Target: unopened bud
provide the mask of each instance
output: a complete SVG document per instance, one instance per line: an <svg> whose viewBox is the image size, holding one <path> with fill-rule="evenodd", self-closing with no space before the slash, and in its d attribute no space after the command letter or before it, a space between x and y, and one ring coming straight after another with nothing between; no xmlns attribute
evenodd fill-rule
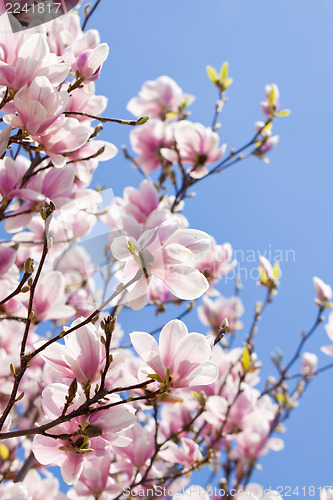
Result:
<svg viewBox="0 0 333 500"><path fill-rule="evenodd" d="M29 257L25 262L24 265L24 272L27 273L32 274L34 272L35 268L35 264L33 259Z"/></svg>
<svg viewBox="0 0 333 500"><path fill-rule="evenodd" d="M148 116L143 116L139 118L138 119L136 123L138 125L142 125L146 123L150 118L149 114Z"/></svg>
<svg viewBox="0 0 333 500"><path fill-rule="evenodd" d="M227 318L225 318L222 322L220 326L220 331L224 331L224 333L228 332L229 330L229 322Z"/></svg>
<svg viewBox="0 0 333 500"><path fill-rule="evenodd" d="M214 341L214 346L219 342L221 341L225 334L226 333L229 331L229 323L227 318L225 318L222 322L220 326L219 332Z"/></svg>
<svg viewBox="0 0 333 500"><path fill-rule="evenodd" d="M107 335L112 335L116 327L117 319L117 317L108 316L108 317L101 321L101 327L106 334Z"/></svg>
<svg viewBox="0 0 333 500"><path fill-rule="evenodd" d="M257 301L255 307L255 313L256 315L260 315L262 311L263 305L261 301Z"/></svg>

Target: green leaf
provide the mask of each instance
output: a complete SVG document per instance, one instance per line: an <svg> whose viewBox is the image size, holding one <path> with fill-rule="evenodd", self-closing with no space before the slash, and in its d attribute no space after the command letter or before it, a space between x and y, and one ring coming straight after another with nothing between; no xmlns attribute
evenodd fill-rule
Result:
<svg viewBox="0 0 333 500"><path fill-rule="evenodd" d="M244 371L244 372L248 372L250 366L251 360L249 350L247 346L244 346L244 347L242 355L242 363Z"/></svg>
<svg viewBox="0 0 333 500"><path fill-rule="evenodd" d="M275 92L275 88L273 84L272 87L269 98L269 102L270 108L273 108L274 106Z"/></svg>
<svg viewBox="0 0 333 500"><path fill-rule="evenodd" d="M224 88L227 89L233 82L233 78L227 78L223 83Z"/></svg>
<svg viewBox="0 0 333 500"><path fill-rule="evenodd" d="M164 384L164 382L162 378L157 374L148 374L148 377L161 383Z"/></svg>
<svg viewBox="0 0 333 500"><path fill-rule="evenodd" d="M217 72L214 67L208 66L206 68L207 74L210 80L215 84L219 81L219 77Z"/></svg>
<svg viewBox="0 0 333 500"><path fill-rule="evenodd" d="M229 65L228 67L228 62L224 62L221 68L220 75L221 73L221 79L222 83L224 83L228 75Z"/></svg>
<svg viewBox="0 0 333 500"><path fill-rule="evenodd" d="M292 110L286 109L284 110L282 110L276 113L277 116L282 117L286 117L290 115L291 111Z"/></svg>

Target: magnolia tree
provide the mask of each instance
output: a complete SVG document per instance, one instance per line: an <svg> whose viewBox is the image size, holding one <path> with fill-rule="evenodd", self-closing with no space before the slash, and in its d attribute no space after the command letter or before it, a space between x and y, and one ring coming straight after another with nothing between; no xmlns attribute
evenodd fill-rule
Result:
<svg viewBox="0 0 333 500"><path fill-rule="evenodd" d="M0 138L0 216L4 229L0 247L0 409L0 499L66 499L59 487L56 465L69 488L66 498L116 500L130 496L207 498L210 493L191 483L191 474L206 465L212 472L209 482L215 498L282 498L279 491L265 491L251 482L251 475L264 454L283 448L280 432L313 377L331 365L317 369L317 355L303 350L307 341L324 319L323 312L331 305L332 289L315 276L316 319L285 364L279 354L272 358L277 376L268 377L262 389L258 388L261 366L255 347L258 322L277 292L280 272L278 264L261 257L258 263L261 278L257 284L265 290L266 299L256 304L252 326L240 336L242 309L239 280L235 280L235 295L227 298L218 292L221 278L233 272L236 264L230 243L216 242L213 236L192 226L183 213L194 186L251 156L267 161L266 155L279 139L271 133L274 120L289 113L280 109L278 86L267 84L261 106L262 120L255 122L255 135L242 148L229 150L220 142L218 121L232 80L228 75L228 63L223 64L220 72L208 66L207 73L218 94L213 122L209 126L191 121L188 109L194 97L186 93L167 75L144 83L137 96L130 99L127 109L136 117L130 121L101 117L107 106L107 98L94 93L108 50L95 29L84 30L98 2L82 12L83 26L77 13L70 12L37 28L19 29L32 24L23 17L19 20L3 15L0 20L0 71L2 126ZM103 124L110 122L132 127L129 136L130 149L122 148L128 163L142 174L142 184L126 187L122 196L103 202L103 191L90 188L93 175L100 161L111 160L118 152L115 145L97 138ZM149 314L160 313L161 327L154 331L135 331L135 322L127 340L122 341L121 317L130 308L137 312L146 306ZM104 251L104 261L95 262L80 241L87 238ZM188 332L185 316L195 307L201 321L198 332ZM103 224L106 240L94 239L95 224ZM180 315L169 322L163 321L164 311L175 311L178 304ZM324 327L333 341L333 313ZM332 498L332 491L322 489L321 500ZM327 355L333 355L333 344L322 348ZM231 348L236 335L241 347ZM301 369L296 363L301 356Z"/></svg>

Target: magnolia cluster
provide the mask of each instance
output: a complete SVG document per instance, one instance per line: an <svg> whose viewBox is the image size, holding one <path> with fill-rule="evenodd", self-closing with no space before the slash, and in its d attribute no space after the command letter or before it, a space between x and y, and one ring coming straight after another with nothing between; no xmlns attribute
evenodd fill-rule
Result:
<svg viewBox="0 0 333 500"><path fill-rule="evenodd" d="M221 159L225 150L225 145L219 146L219 135L210 128L199 123L195 123L185 119L189 115L186 111L188 105L193 102L194 97L183 93L182 89L169 76L162 76L153 81L149 81L144 84L138 96L129 101L127 108L134 116L148 115L152 116L148 123L139 129L133 130L130 135L132 149L138 155L135 159L135 165L140 167L147 174L161 167L166 169L169 165L176 164L187 165L191 177L196 178L204 177L208 171L206 166Z"/></svg>
<svg viewBox="0 0 333 500"><path fill-rule="evenodd" d="M220 145L216 128L189 121L187 107L194 100L166 75L145 83L138 96L130 100L127 109L137 117L151 115L147 123L131 130L130 141L136 156L133 161L145 177L138 188L126 187L122 197L117 197L104 209L101 193L88 187L99 161L111 159L118 150L110 143L96 139L100 128L91 124L106 108L107 98L95 95L95 84L109 51L95 30L81 31L78 15L70 13L40 29L10 34L5 15L0 20L0 106L6 126L0 136L0 220L4 220L8 239L0 242L0 412L5 411L24 356L19 355L25 338L25 355L34 354L19 384L16 402L0 432L18 431L19 436L0 441L0 499L37 500L42 496L51 500L64 499L58 483L45 466L57 465L70 489L66 498L112 500L128 490L143 497L155 486L163 486L167 478L170 495L187 486L193 471L207 464L216 467L228 459L236 466L230 486L236 488L251 466L270 449L281 450L283 441L272 436L280 409L278 398L258 391L260 364L250 344L232 349L217 344L223 334L241 329L244 309L239 296L222 296L218 290L220 278L233 270L236 264L230 243L218 244L211 235L191 227L183 212L185 197L169 195L163 183L168 178L176 188L178 178L172 168L178 164L180 174L190 185L208 174L208 166L221 160L226 146ZM159 329L157 340L152 333L130 328L130 348L119 344L124 333L118 323L108 338L99 313L106 296L99 297L96 282L98 265L78 242L84 238L96 241L93 254L100 250L99 240L90 236L99 220L110 234L104 250L108 272L116 285L110 305L118 316L126 306L138 311L148 304L157 306L157 313L188 300L189 311L197 299L203 298L198 313L203 324L209 327L208 335L189 331L181 320L172 320ZM270 121L279 114L278 89L274 84L266 88L266 100L261 106L268 120L257 125L256 154L262 156L278 140L270 135ZM279 285L279 267L260 257L260 284L272 298ZM332 289L318 278L314 280L320 314L332 301ZM310 379L316 371L317 357L305 352L301 369L304 380ZM36 461L20 483L12 481L31 457ZM229 81L224 74L213 81L222 95ZM262 496L255 484L245 487L258 500ZM149 174L157 169L161 176L155 185ZM23 436L25 429L37 431L33 440ZM326 328L332 341L332 313ZM331 346L322 349L332 356ZM7 146L13 153L5 157Z"/></svg>

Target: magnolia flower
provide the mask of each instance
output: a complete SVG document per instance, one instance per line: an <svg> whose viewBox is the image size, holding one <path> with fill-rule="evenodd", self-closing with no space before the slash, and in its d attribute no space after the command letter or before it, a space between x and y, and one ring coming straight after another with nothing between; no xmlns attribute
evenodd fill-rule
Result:
<svg viewBox="0 0 333 500"><path fill-rule="evenodd" d="M226 317L228 321L230 331L241 329L243 325L239 319L245 310L239 297L233 297L227 298L222 296L213 301L204 295L202 306L198 308L198 314L200 319L204 325L207 325L212 327L215 333L218 333L221 324Z"/></svg>
<svg viewBox="0 0 333 500"><path fill-rule="evenodd" d="M202 272L209 282L209 288L206 295L218 295L218 292L213 288L215 284L217 284L221 277L230 273L235 267L237 263L237 259L232 259L233 250L230 243L226 243L218 245L213 237L210 235L211 246L210 251L202 257L200 257L196 267Z"/></svg>
<svg viewBox="0 0 333 500"><path fill-rule="evenodd" d="M54 169L46 170L30 178L23 188L15 189L11 192L11 196L17 198L30 202L30 206L33 207L35 203L44 202L47 197L48 198L53 201L57 209L58 209L70 202L76 190L76 186L74 182L75 176L75 172L72 165L68 165L67 169ZM29 207L25 204L22 209L26 212ZM33 214L31 214L32 219Z"/></svg>
<svg viewBox="0 0 333 500"><path fill-rule="evenodd" d="M263 113L268 116L273 112L278 109L279 105L279 90L277 85L275 84L269 84L265 86L265 101L260 102Z"/></svg>
<svg viewBox="0 0 333 500"><path fill-rule="evenodd" d="M129 460L132 465L138 468L144 466L147 461L151 458L155 451L155 431L154 427L149 428L148 426L143 427L137 421L133 426L123 433L124 436L128 437L132 440L128 446L119 448L115 446L113 446L114 451L119 455Z"/></svg>
<svg viewBox="0 0 333 500"><path fill-rule="evenodd" d="M62 83L68 76L70 67L64 63L53 53L51 53L46 41L46 37L42 34L30 32L24 32L18 33L13 36L7 16L1 16L0 21L0 85L19 91L25 84L29 85L36 76L43 76L47 77L51 84L56 86Z"/></svg>
<svg viewBox="0 0 333 500"><path fill-rule="evenodd" d="M145 231L138 240L125 236L116 237L111 244L111 250L113 255L117 260L125 262L122 280L125 284L134 279L141 270L141 275L128 289L126 300L133 309L141 309L148 301L149 282L152 275L156 276L162 280L173 295L184 300L191 300L199 297L208 289L208 283L206 279L195 266L192 255L208 252L210 241L208 235L201 231L189 229L181 229L181 219L175 216L159 225L156 229Z"/></svg>
<svg viewBox="0 0 333 500"><path fill-rule="evenodd" d="M161 148L171 148L173 140L171 126L160 120L156 119L151 119L144 126L138 127L131 131L130 138L132 148L139 156L135 158L135 163L139 165L145 173L150 173L158 168L163 160L163 158L160 152Z"/></svg>
<svg viewBox="0 0 333 500"><path fill-rule="evenodd" d="M66 111L73 112L81 112L95 116L100 116L106 108L108 100L105 96L101 95L95 95L95 84L92 82L87 82L83 88L76 88L71 94L70 100L67 106ZM74 115L79 121L92 121L92 119L86 116Z"/></svg>
<svg viewBox="0 0 333 500"><path fill-rule="evenodd" d="M68 491L66 499L67 498L74 500L78 500L84 498L98 498L102 500L108 500L117 496L123 492L123 484L117 484L110 476L110 468L112 460L110 456L107 456L96 459L93 463L85 462L79 481Z"/></svg>
<svg viewBox="0 0 333 500"><path fill-rule="evenodd" d="M66 305L65 284L65 279L61 272L56 271L52 271L42 275L37 283L34 296L33 305L34 319L37 321L43 321L47 319L57 320L61 318L67 318L72 316L75 314L75 310L70 306Z"/></svg>
<svg viewBox="0 0 333 500"><path fill-rule="evenodd" d="M174 130L174 138L176 142L178 151L182 162L191 164L190 173L191 177L196 178L200 178L208 174L208 170L205 165L218 161L223 155L227 145L218 146L219 142L219 138L218 134L208 127L204 127L201 123L194 123L184 120L182 120L175 125ZM173 163L178 163L178 153L172 149L162 148L161 153L166 159Z"/></svg>
<svg viewBox="0 0 333 500"><path fill-rule="evenodd" d="M159 344L150 334L143 332L133 332L130 336L133 347L139 355L160 378L165 382L167 375L167 369L169 371L172 388L189 387L199 385L204 385L212 383L217 378L218 372L216 364L209 360L211 355L211 348L210 344L205 336L196 332L189 333L184 323L179 320L172 320L161 331L159 340Z"/></svg>
<svg viewBox="0 0 333 500"><path fill-rule="evenodd" d="M174 80L167 76L161 76L154 81L150 80L144 83L138 97L135 97L130 100L127 106L127 110L137 117L149 115L153 118L164 118L166 113L178 113L180 108L185 107L193 102L194 97L184 93Z"/></svg>
<svg viewBox="0 0 333 500"><path fill-rule="evenodd" d="M159 452L159 457L168 462L190 466L194 464L198 463L204 458L197 443L191 439L187 438L181 438L179 447L175 442L169 441Z"/></svg>
<svg viewBox="0 0 333 500"><path fill-rule="evenodd" d="M104 456L110 452L111 442L118 446L126 446L132 441L120 433L133 425L136 421L133 408L125 404L121 406L109 408L107 412L97 412L88 417L84 416L74 418L67 422L58 425L51 430L53 434L75 434L67 439L56 439L41 435L37 435L33 442L33 452L38 462L44 465L55 464L61 467L62 477L67 484L73 484L78 478L82 472L85 460L89 460ZM45 421L53 420L59 417L65 404L65 399L68 394L68 386L56 383L47 386L44 390L42 396L42 405L46 416ZM72 409L78 408L86 399L82 393L74 398ZM118 396L113 395L111 398L113 402L122 401ZM91 425L92 433L88 430Z"/></svg>
<svg viewBox="0 0 333 500"><path fill-rule="evenodd" d="M259 269L261 280L256 284L265 286L271 290L271 291L275 291L279 284L278 278L280 277L281 273L279 263L276 261L273 267L270 263L264 256L259 256Z"/></svg>
<svg viewBox="0 0 333 500"><path fill-rule="evenodd" d="M166 220L175 216L170 209L174 201L174 197L165 196L160 200L158 192L153 183L145 178L138 189L129 186L124 189L123 198L115 197L110 206L106 208L106 215L102 216L103 222L112 228L121 231L137 240L146 230L155 228L161 224ZM182 219L182 227L187 227L188 223L184 216L176 215ZM184 206L180 204L181 210Z"/></svg>
<svg viewBox="0 0 333 500"><path fill-rule="evenodd" d="M92 324L88 324L79 328L65 337L65 345L55 343L47 347L41 354L42 358L55 370L63 376L72 380L75 376L79 384L82 384L98 380L105 361L105 350L101 342L100 336L97 331L96 327ZM82 317L77 319L71 324L70 329L81 323L85 319Z"/></svg>
<svg viewBox="0 0 333 500"><path fill-rule="evenodd" d="M331 286L323 282L320 278L314 276L313 281L317 297L316 301L320 307L329 307L332 299L332 295L333 295Z"/></svg>
<svg viewBox="0 0 333 500"><path fill-rule="evenodd" d="M64 167L66 163L66 159L62 155L65 153L71 153L80 148L88 141L91 134L91 129L89 126L82 124L74 118L67 118L60 116L41 136L33 136L34 140L44 147L45 152L47 153L54 166L60 168Z"/></svg>
<svg viewBox="0 0 333 500"><path fill-rule="evenodd" d="M302 365L301 372L303 376L308 376L313 374L316 370L318 362L318 358L315 353L304 352L302 358Z"/></svg>
<svg viewBox="0 0 333 500"><path fill-rule="evenodd" d="M76 58L72 48L67 48L64 53L64 58L67 63L71 64L73 71L78 73L79 77L83 78L84 80L89 82L98 80L101 70L103 64L107 58L109 53L109 48L107 44L103 43L92 49L89 49L81 53Z"/></svg>
<svg viewBox="0 0 333 500"><path fill-rule="evenodd" d="M34 79L30 85L26 85L20 89L15 96L13 102L17 115L4 115L4 121L13 128L24 128L28 131L30 135L40 135L63 113L69 102L70 98L69 94L65 91L58 92L51 84L47 78L43 76L39 76Z"/></svg>
<svg viewBox="0 0 333 500"><path fill-rule="evenodd" d="M10 199L14 197L12 193L14 189L18 188L20 186L23 177L29 167L30 163L28 159L20 155L15 159L15 160L9 156L7 156L2 160L0 160L0 198L6 198Z"/></svg>

